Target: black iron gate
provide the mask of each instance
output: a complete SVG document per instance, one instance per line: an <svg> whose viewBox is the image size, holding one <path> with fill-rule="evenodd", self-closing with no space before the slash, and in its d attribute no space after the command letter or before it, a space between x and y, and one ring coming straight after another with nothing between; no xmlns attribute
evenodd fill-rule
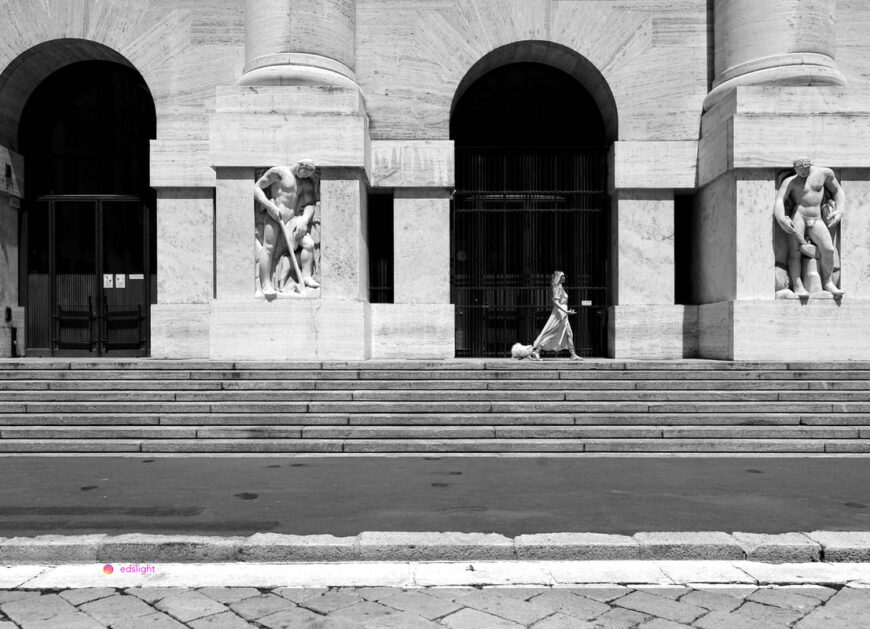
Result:
<svg viewBox="0 0 870 629"><path fill-rule="evenodd" d="M143 356L148 354L150 323L149 319L154 277L150 270L150 226L148 206L136 197L115 195L55 195L40 197L28 207L27 227L29 246L26 291L28 353L32 355L99 356L110 354L116 356Z"/></svg>
<svg viewBox="0 0 870 629"><path fill-rule="evenodd" d="M565 272L569 306L578 312L570 317L578 354L586 356L606 355L607 276L609 243L609 205L606 193L606 152L602 149L567 148L563 149L456 148L456 189L451 215L452 245L451 270L452 298L456 311L456 355L462 357L507 356L513 342L532 343L550 314L552 306L550 282L554 269Z"/></svg>

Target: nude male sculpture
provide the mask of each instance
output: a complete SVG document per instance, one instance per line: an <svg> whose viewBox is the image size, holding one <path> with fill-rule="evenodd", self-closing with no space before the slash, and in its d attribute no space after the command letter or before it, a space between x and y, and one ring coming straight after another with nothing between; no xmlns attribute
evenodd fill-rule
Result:
<svg viewBox="0 0 870 629"><path fill-rule="evenodd" d="M317 201L317 190L313 176L317 168L312 160L304 159L291 166L278 166L271 168L258 179L254 186L254 198L264 207L267 213L263 234L263 244L258 254L259 278L263 294L267 299L276 297L272 276L272 260L286 250L299 282L310 288L318 288L319 284L312 278L315 244L309 232ZM264 191L270 188L272 199L268 198ZM282 273L285 281L289 269L283 269ZM295 257L298 250L302 268Z"/></svg>
<svg viewBox="0 0 870 629"><path fill-rule="evenodd" d="M844 291L837 287L832 279L835 249L829 229L841 221L845 204L845 194L831 169L814 166L809 158L800 158L794 161L795 174L783 180L778 190L774 206L774 217L782 229L793 236L789 242L789 272L794 292L798 297L805 297L809 295L801 279L801 250L809 245L806 236L819 248L821 278L824 289L836 297L844 295ZM828 216L823 216L822 202L826 188L833 196L832 208ZM785 200L793 201L795 210L791 218L785 215Z"/></svg>

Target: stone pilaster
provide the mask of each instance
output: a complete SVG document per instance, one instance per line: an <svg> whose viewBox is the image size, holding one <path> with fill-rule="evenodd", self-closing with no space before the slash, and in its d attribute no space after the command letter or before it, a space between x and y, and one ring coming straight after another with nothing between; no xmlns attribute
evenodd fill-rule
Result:
<svg viewBox="0 0 870 629"><path fill-rule="evenodd" d="M0 321L0 357L12 357L12 330L15 329L18 353L23 355L25 347L25 333L24 308L19 306L19 221L21 202L24 195L24 161L22 156L0 145L0 253ZM6 308L11 309L11 321L6 320Z"/></svg>
<svg viewBox="0 0 870 629"><path fill-rule="evenodd" d="M819 86L736 85L703 115L698 167L699 192L696 196L693 242L694 249L694 299L699 305L699 344L701 357L741 360L762 359L860 359L867 356L870 346L863 341L870 336L870 249L866 245L870 224L865 208L870 200L870 157L860 148L870 143L870 124L861 96L841 87ZM778 228L772 219L777 175L801 155L810 156L817 165L833 168L846 192L845 218L841 227L841 286L847 294L840 300L814 294L808 300L776 299L774 243Z"/></svg>
<svg viewBox="0 0 870 629"><path fill-rule="evenodd" d="M692 141L654 142L615 142L610 153L611 234L611 305L608 315L608 343L610 356L617 358L680 358L695 354L696 309L675 304L674 190L691 188L694 184L697 143Z"/></svg>

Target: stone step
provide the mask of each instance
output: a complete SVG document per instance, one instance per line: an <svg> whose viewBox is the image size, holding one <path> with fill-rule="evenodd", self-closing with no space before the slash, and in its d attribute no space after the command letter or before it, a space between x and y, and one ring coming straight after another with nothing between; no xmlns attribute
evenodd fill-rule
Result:
<svg viewBox="0 0 870 629"><path fill-rule="evenodd" d="M6 399L13 395L43 398L45 391L80 391L88 393L117 391L202 392L240 391L267 392L310 391L410 391L414 392L437 391L538 391L545 394L550 391L696 391L700 392L759 391L853 391L870 399L870 380L785 380L781 381L759 380L479 380L283 380L278 383L273 380L197 380L185 381L127 380L66 380L0 381L0 394Z"/></svg>
<svg viewBox="0 0 870 629"><path fill-rule="evenodd" d="M395 380L591 380L769 380L850 380L857 379L870 380L870 371L866 368L849 368L841 362L838 368L770 369L706 368L702 369L646 368L622 369L580 369L564 363L559 366L537 368L524 370L503 368L479 369L434 367L430 369L381 369L376 365L357 364L351 369L311 369L289 368L284 363L280 369L154 369L146 362L135 368L121 369L9 369L0 363L0 381L17 380L37 381L44 380L187 380L378 380L390 381Z"/></svg>
<svg viewBox="0 0 870 629"><path fill-rule="evenodd" d="M530 402L551 404L584 402L603 403L674 402L715 404L723 402L765 403L758 412L773 411L767 407L774 402L839 403L857 403L870 404L870 392L851 390L753 390L749 391L691 390L568 390L395 390L307 390L252 391L248 390L228 391L224 390L202 391L143 390L125 391L110 390L70 391L0 391L0 413L7 404L15 403L38 407L50 402L67 403L131 403L135 402L164 403L168 407L176 403L239 404L250 405L252 410L263 409L264 404L289 403L305 404L323 402L348 403L348 411L352 411L351 405L368 402L395 404L422 402L500 403L509 402Z"/></svg>
<svg viewBox="0 0 870 629"><path fill-rule="evenodd" d="M855 426L824 427L790 426L769 427L763 426L687 426L681 427L659 426L513 426L493 425L347 426L277 426L259 425L241 426L231 425L215 427L198 425L182 426L30 426L14 425L0 427L0 439L237 439L241 440L262 439L338 439L345 440L368 439L580 439L827 439L870 439L870 428Z"/></svg>
<svg viewBox="0 0 870 629"><path fill-rule="evenodd" d="M583 440L545 439L357 439L351 440L331 439L0 439L0 453L241 453L336 453L355 454L378 453L412 454L417 453L730 453L798 453L813 454L836 453L870 453L870 442L848 439L590 439Z"/></svg>
<svg viewBox="0 0 870 629"><path fill-rule="evenodd" d="M706 453L870 453L870 363L726 363L714 361L552 361L537 363L510 361L397 361L289 363L242 363L198 361L0 361L0 452L126 453L248 453L267 452L358 453Z"/></svg>
<svg viewBox="0 0 870 629"><path fill-rule="evenodd" d="M628 402L622 401L389 401L374 402L355 400L338 401L194 402L0 402L0 414L44 413L114 413L172 414L177 413L341 413L345 414L422 413L567 413L586 414L618 413L738 413L743 414L790 413L804 415L821 415L827 413L870 413L870 402L802 402L765 401L761 407L759 402L733 401L710 402L701 400Z"/></svg>
<svg viewBox="0 0 870 629"><path fill-rule="evenodd" d="M19 413L0 414L0 426L141 426L150 425L173 426L300 426L312 425L333 426L401 426L432 425L447 426L486 425L519 426L700 426L706 427L723 426L870 426L870 414L855 413L805 414L781 413L591 413L587 414L559 413L528 414L524 413L420 413L347 414L343 413L179 413L175 414L111 413Z"/></svg>
<svg viewBox="0 0 870 629"><path fill-rule="evenodd" d="M541 362L511 360L506 357L489 359L398 360L334 361L231 361L188 359L183 360L130 358L124 359L99 359L25 358L0 360L0 368L10 370L56 369L61 370L131 370L144 369L168 371L188 370L253 369L267 370L282 369L310 370L329 369L428 369L495 369L529 371L545 369L598 370L664 369L699 370L734 370L807 369L824 370L853 369L870 370L870 361L725 361L706 359L657 360L617 360L602 358L592 358L577 362L561 359L547 359Z"/></svg>

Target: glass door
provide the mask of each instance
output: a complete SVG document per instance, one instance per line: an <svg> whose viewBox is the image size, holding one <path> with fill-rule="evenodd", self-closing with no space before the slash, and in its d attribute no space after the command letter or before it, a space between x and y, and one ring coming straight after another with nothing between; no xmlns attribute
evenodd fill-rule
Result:
<svg viewBox="0 0 870 629"><path fill-rule="evenodd" d="M70 356L142 356L148 354L151 283L149 259L150 241L148 207L135 197L109 196L51 196L39 198L28 211L27 229L29 242L27 280L28 326L27 335L28 353L32 355Z"/></svg>
<svg viewBox="0 0 870 629"><path fill-rule="evenodd" d="M90 355L98 352L96 320L98 302L97 271L97 203L89 200L54 200L49 202L53 241L50 251L50 270L53 276L52 316L53 320L52 348L54 353L63 349L67 355Z"/></svg>
<svg viewBox="0 0 870 629"><path fill-rule="evenodd" d="M147 338L150 277L148 271L148 224L147 207L137 200L104 200L100 202L101 226L101 271L103 279L101 291L101 343L104 352L110 352L115 355L127 354L138 355L144 348Z"/></svg>

